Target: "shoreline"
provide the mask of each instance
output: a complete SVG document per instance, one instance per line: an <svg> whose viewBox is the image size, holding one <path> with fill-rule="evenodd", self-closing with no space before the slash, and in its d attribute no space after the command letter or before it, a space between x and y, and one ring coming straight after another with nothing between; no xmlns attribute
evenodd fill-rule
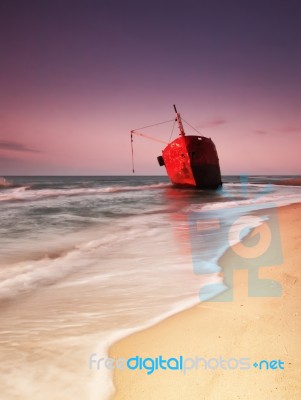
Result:
<svg viewBox="0 0 301 400"><path fill-rule="evenodd" d="M282 316L283 323L277 322L272 311L273 307L277 311L288 302L291 311L291 301L287 301L288 295L287 290L288 280L294 286L300 276L294 278L298 271L290 265L291 259L297 252L297 246L292 257L288 257L287 248L295 245L291 239L292 233L298 228L292 229L293 222L301 216L301 203L277 207L284 255L284 267L288 262L289 268L265 267L260 273L260 278L273 279L281 283L283 288L283 296L278 298L249 297L246 293L247 270L234 270L234 302L222 302L206 301L172 315L148 328L144 328L114 343L109 349L109 356L116 359L120 357L154 357L162 355L168 358L181 354L185 357L200 356L210 358L216 355L234 357L249 357L255 360L260 358L260 351L250 347L256 342L256 346L260 348L264 354L261 358L277 357L277 347L271 345L268 351L269 339L276 339L268 327L277 329L279 337L283 337L286 330L284 325L290 322ZM285 381L281 370L274 371L274 377L269 370L259 375L258 370L242 371L222 371L194 370L185 375L179 371L160 371L148 376L145 371L114 370L114 384L116 391L113 396L113 400L128 399L151 399L155 387L157 396L166 399L186 398L197 399L219 399L220 394L227 395L224 399L241 398L251 398L255 395L262 396L265 390L273 393L275 399L293 399L298 397L292 397L298 390L295 384L299 379L292 379L292 363L289 363L289 350L295 352L287 345L282 345L280 353L282 358L286 360L290 373L290 389L284 384L278 389L275 378ZM219 259L224 271L232 263L228 248ZM248 388L249 394L243 391L241 381ZM251 236L254 230L262 231L262 225L258 228L254 228L247 237ZM249 336L252 325L256 328L254 335ZM298 241L298 233L294 232L292 237ZM241 345L241 336L246 337ZM258 379L262 384L256 387ZM259 334L259 326L264 334ZM231 323L235 325L235 329L231 328ZM292 343L297 344L297 337ZM262 342L267 345L261 347ZM233 353L229 353L230 346Z"/></svg>

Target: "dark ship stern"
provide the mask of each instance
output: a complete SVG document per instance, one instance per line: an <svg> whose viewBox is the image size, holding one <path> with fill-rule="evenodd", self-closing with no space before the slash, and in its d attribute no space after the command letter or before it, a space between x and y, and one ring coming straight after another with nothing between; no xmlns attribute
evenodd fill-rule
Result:
<svg viewBox="0 0 301 400"><path fill-rule="evenodd" d="M187 144L187 152L189 156L190 160L190 165L191 169L195 182L195 187L203 189L218 189L222 184L218 155L213 141L209 138L198 136L187 136L186 139L188 139Z"/></svg>

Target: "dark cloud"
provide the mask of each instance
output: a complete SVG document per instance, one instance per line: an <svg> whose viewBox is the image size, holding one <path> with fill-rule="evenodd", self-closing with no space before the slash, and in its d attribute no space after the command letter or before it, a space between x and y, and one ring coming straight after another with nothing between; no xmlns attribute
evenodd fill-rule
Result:
<svg viewBox="0 0 301 400"><path fill-rule="evenodd" d="M254 130L254 133L261 135L264 135L268 133L267 131L261 130Z"/></svg>
<svg viewBox="0 0 301 400"><path fill-rule="evenodd" d="M7 150L22 152L33 153L40 153L41 151L34 149L28 147L22 143L8 140L3 139L5 140L0 140L0 149Z"/></svg>
<svg viewBox="0 0 301 400"><path fill-rule="evenodd" d="M301 127L297 126L287 126L283 127L279 129L276 130L280 132L283 133L292 133L299 132L301 131Z"/></svg>
<svg viewBox="0 0 301 400"><path fill-rule="evenodd" d="M221 118L214 118L216 119L209 120L205 122L198 125L197 128L200 129L207 128L216 127L218 126L226 123L226 120Z"/></svg>

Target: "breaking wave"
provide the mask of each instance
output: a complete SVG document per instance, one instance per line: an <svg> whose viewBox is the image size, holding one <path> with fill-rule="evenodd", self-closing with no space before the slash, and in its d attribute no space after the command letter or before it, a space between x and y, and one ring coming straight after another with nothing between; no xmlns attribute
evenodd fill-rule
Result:
<svg viewBox="0 0 301 400"><path fill-rule="evenodd" d="M13 186L13 184L6 179L7 178L1 177L0 178L0 188L4 188Z"/></svg>
<svg viewBox="0 0 301 400"><path fill-rule="evenodd" d="M27 186L15 187L10 190L5 191L5 193L0 193L0 201L9 201L13 200L20 201L31 201L46 198L65 196L84 196L104 194L126 192L141 191L145 190L162 189L170 187L170 184L162 183L147 185L131 186L114 186L98 188L81 188L59 189L46 189L36 190L31 188L31 186Z"/></svg>

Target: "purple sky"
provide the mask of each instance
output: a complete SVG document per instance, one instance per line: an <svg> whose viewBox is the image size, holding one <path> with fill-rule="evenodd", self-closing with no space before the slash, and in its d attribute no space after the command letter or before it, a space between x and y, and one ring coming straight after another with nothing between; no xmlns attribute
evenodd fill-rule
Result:
<svg viewBox="0 0 301 400"><path fill-rule="evenodd" d="M102 1L53 1L10 0L0 2L0 175L85 174L131 174L131 164L129 131L138 127L174 118L172 104L176 104L183 117L204 134L212 138L216 144L223 174L301 174L300 152L301 142L301 3L297 1L222 1ZM134 141L137 174L165 174L164 169L159 167L156 158L161 153L162 145L137 137ZM143 131L167 142L172 128L172 124Z"/></svg>

